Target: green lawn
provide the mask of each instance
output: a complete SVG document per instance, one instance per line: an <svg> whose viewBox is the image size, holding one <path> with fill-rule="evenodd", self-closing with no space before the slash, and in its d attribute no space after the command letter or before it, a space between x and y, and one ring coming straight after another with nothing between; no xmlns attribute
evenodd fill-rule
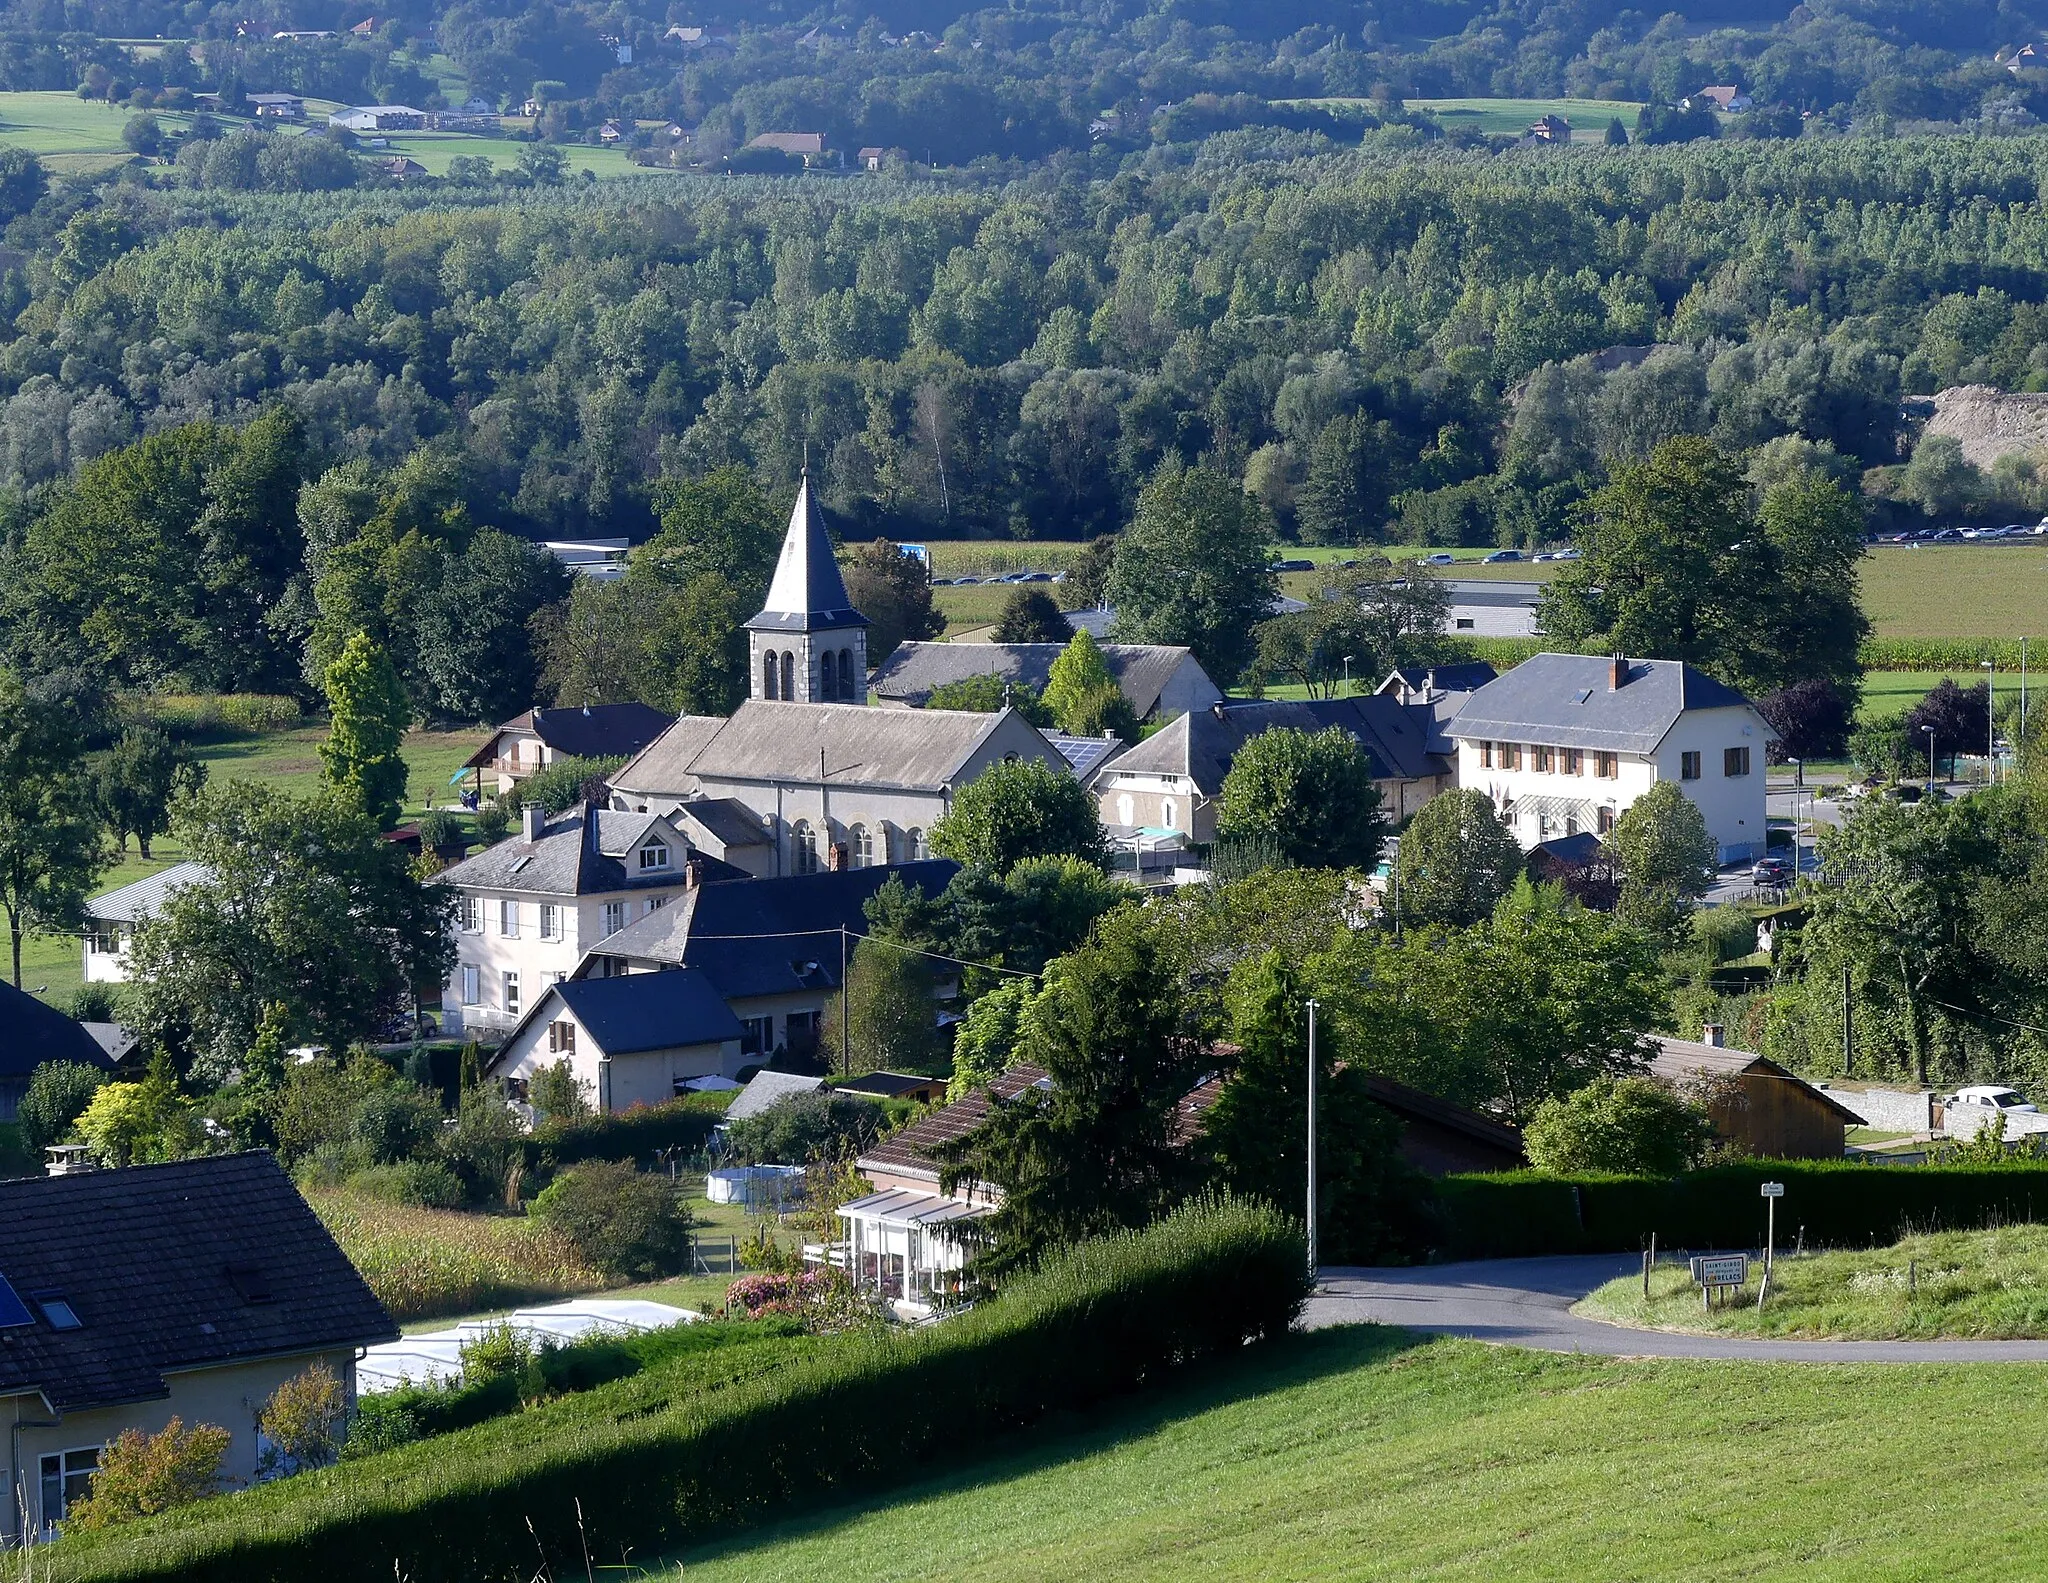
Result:
<svg viewBox="0 0 2048 1583"><path fill-rule="evenodd" d="M318 746L327 732L325 726L307 726L292 730L198 744L193 751L217 779L260 779L298 797L312 794L322 784ZM457 768L484 740L483 732L435 732L409 731L403 748L410 770L406 807L409 817L423 811L428 799L446 807L457 800L448 780ZM59 1006L67 1006L82 980L81 944L72 937L32 936L24 942L22 987ZM104 892L133 882L184 858L184 850L174 839L166 837L152 843L152 860L144 861L132 843L124 860L104 876L97 890Z"/></svg>
<svg viewBox="0 0 2048 1583"><path fill-rule="evenodd" d="M38 154L128 154L121 140L122 129L133 113L125 106L110 106L100 101L83 101L70 92L0 92L0 146L22 148ZM167 129L183 130L189 123L189 116L158 111L158 120Z"/></svg>
<svg viewBox="0 0 2048 1583"><path fill-rule="evenodd" d="M1643 1299L1640 1276L1613 1282L1583 1300L1580 1311L1628 1324L1732 1334L1832 1338L2036 1338L2048 1335L2048 1226L2021 1224L1984 1231L1939 1233L1909 1237L1888 1248L1779 1257L1764 1311L1759 1315L1754 1302L1759 1267L1754 1263L1747 1301L1706 1312L1685 1266L1661 1265L1652 1272L1649 1301Z"/></svg>
<svg viewBox="0 0 2048 1583"><path fill-rule="evenodd" d="M1633 129L1641 102L1576 99L1461 98L1411 99L1404 101L1409 110L1429 113L1444 129L1469 128L1488 134L1518 135L1527 132L1532 122L1547 114L1561 115L1571 123L1573 143L1600 142L1611 119L1619 117L1627 128ZM1329 97L1298 102L1336 107L1364 105L1370 101L1359 98Z"/></svg>
<svg viewBox="0 0 2048 1583"><path fill-rule="evenodd" d="M1965 1578L2031 1575L2048 1529L2048 1474L2037 1449L2039 1369L1656 1362L1556 1356L1351 1327L1271 1344L1172 1391L1024 1437L1009 1454L680 1557L662 1577L681 1583L863 1583L943 1577L958 1583L1154 1578L1175 1583L1363 1578L1452 1580Z"/></svg>
<svg viewBox="0 0 2048 1583"><path fill-rule="evenodd" d="M1931 545L1915 548L1877 547L1862 560L1862 603L1877 636L1901 638L2016 638L2048 633L2048 547L2036 540L2023 545Z"/></svg>

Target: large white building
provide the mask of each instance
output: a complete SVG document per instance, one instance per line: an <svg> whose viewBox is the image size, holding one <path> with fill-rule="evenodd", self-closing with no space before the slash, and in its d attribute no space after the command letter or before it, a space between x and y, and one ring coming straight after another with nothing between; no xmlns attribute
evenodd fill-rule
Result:
<svg viewBox="0 0 2048 1583"><path fill-rule="evenodd" d="M1681 662L1542 653L1474 692L1447 729L1458 748L1458 785L1484 790L1526 849L1558 837L1582 833L1605 835L1619 815L1659 781L1672 781L1699 807L1723 863L1746 861L1766 850L1765 755L1771 729L1743 695Z"/></svg>

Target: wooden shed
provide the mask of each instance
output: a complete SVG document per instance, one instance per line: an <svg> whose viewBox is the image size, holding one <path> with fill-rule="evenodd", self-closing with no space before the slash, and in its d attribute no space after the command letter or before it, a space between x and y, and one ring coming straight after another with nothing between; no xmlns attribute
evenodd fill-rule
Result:
<svg viewBox="0 0 2048 1583"><path fill-rule="evenodd" d="M1763 1056L1721 1046L1718 1029L1709 1028L1707 1042L1652 1035L1656 1053L1649 1063L1648 1074L1682 1089L1698 1091L1720 1136L1759 1157L1837 1159L1845 1153L1845 1129L1861 1123L1859 1118L1822 1091Z"/></svg>
<svg viewBox="0 0 2048 1583"><path fill-rule="evenodd" d="M1441 1176L1455 1173L1512 1171L1528 1166L1520 1132L1512 1126L1380 1075L1367 1075L1366 1086L1370 1097L1404 1123L1399 1150L1408 1163L1426 1175Z"/></svg>

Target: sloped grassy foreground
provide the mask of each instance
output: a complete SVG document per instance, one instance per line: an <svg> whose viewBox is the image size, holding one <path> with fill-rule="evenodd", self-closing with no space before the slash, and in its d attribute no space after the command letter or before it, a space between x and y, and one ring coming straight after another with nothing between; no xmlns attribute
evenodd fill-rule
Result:
<svg viewBox="0 0 2048 1583"><path fill-rule="evenodd" d="M2013 1579L2037 1576L2048 1535L2048 1478L2038 1446L2042 1365L1911 1366L1654 1362L1563 1356L1349 1326L1290 1338L1093 1416L1084 1427L1032 1433L967 1466L879 1500L845 1503L671 1558L679 1567L650 1567L650 1583L1315 1583L1330 1579L1446 1583L1590 1583L1734 1579L1840 1583L1906 1579Z"/></svg>
<svg viewBox="0 0 2048 1583"><path fill-rule="evenodd" d="M1843 1339L2014 1339L2048 1337L2048 1226L2021 1224L1980 1231L1916 1234L1885 1248L1778 1257L1766 1306L1759 1315L1755 1302L1760 1263L1754 1260L1746 1301L1705 1312L1685 1265L1660 1265L1652 1271L1650 1300L1645 1303L1639 1275L1612 1282L1582 1300L1578 1312L1614 1322L1699 1332L1775 1337Z"/></svg>
<svg viewBox="0 0 2048 1583"><path fill-rule="evenodd" d="M58 1583L177 1579L181 1583L465 1583L494 1578L583 1575L585 1553L607 1565L914 1475L919 1464L966 1453L1055 1411L1085 1408L1288 1329L1305 1294L1303 1239L1292 1222L1264 1207L1205 1201L1141 1232L1083 1244L963 1318L912 1333L863 1331L817 1342L783 1365L750 1372L767 1349L730 1348L474 1428L186 1509L127 1528L69 1538L38 1554L38 1574Z"/></svg>

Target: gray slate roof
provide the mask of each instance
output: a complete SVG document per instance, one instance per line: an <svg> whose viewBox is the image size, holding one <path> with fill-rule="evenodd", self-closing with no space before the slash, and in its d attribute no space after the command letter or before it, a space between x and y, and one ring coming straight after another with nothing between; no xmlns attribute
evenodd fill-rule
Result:
<svg viewBox="0 0 2048 1583"><path fill-rule="evenodd" d="M28 1323L0 1328L0 1395L39 1388L58 1412L165 1397L169 1372L396 1339L397 1327L269 1153L254 1152L122 1169L0 1182L0 1275L22 1300L36 1293L60 1293L82 1322L78 1329L55 1331L31 1308Z"/></svg>
<svg viewBox="0 0 2048 1583"><path fill-rule="evenodd" d="M1053 665L1067 647L1060 643L958 643L912 641L901 644L869 682L874 696L921 705L941 686L987 674L1043 692ZM1182 666L1196 664L1188 647L1167 645L1104 644L1100 647L1107 668L1137 715L1144 719L1157 707L1163 690Z"/></svg>
<svg viewBox="0 0 2048 1583"><path fill-rule="evenodd" d="M1191 711L1116 759L1107 773L1161 774L1188 777L1205 796L1219 795L1233 759L1247 740L1270 728L1283 727L1315 732L1337 724L1352 734L1368 754L1374 779L1418 779L1441 773L1443 767L1431 759L1428 742L1430 712L1422 706L1402 705L1390 697L1370 695L1337 700L1235 703L1218 710Z"/></svg>
<svg viewBox="0 0 2048 1583"><path fill-rule="evenodd" d="M727 848L772 844L770 836L760 817L742 802L733 798L702 798L683 804L675 817L693 820Z"/></svg>
<svg viewBox="0 0 2048 1583"><path fill-rule="evenodd" d="M777 632L805 632L868 625L866 617L852 607L806 470L801 482L764 609L746 623L748 629Z"/></svg>
<svg viewBox="0 0 2048 1583"><path fill-rule="evenodd" d="M467 767L487 765L497 756L500 736L509 731L531 731L553 751L565 757L598 758L635 754L643 749L666 729L674 717L638 702L532 709L501 725L486 743L465 762Z"/></svg>
<svg viewBox="0 0 2048 1583"><path fill-rule="evenodd" d="M703 972L685 968L612 977L567 981L549 986L588 1031L601 1050L613 1056L739 1039L743 1030L718 989Z"/></svg>
<svg viewBox="0 0 2048 1583"><path fill-rule="evenodd" d="M822 765L825 780L935 791L954 781L961 768L1012 711L990 714L965 711L877 709L862 705L782 702L748 699L694 759L689 770L696 778L818 784Z"/></svg>
<svg viewBox="0 0 2048 1583"><path fill-rule="evenodd" d="M959 868L947 859L922 862L774 878L726 880L702 885L592 946L578 975L597 957L701 968L729 1000L835 988L839 982L841 928L856 936L867 933L866 901L893 877L936 898Z"/></svg>
<svg viewBox="0 0 2048 1583"><path fill-rule="evenodd" d="M672 888L683 882L686 841L663 816L595 809L581 804L545 822L540 840L529 843L516 834L439 873L435 882L465 889L494 890L549 896L576 896L637 889ZM671 848L671 867L641 876L635 864L626 861L649 832L659 833Z"/></svg>
<svg viewBox="0 0 2048 1583"><path fill-rule="evenodd" d="M687 767L726 723L725 717L683 715L612 777L610 783L618 791L681 797L693 792L697 786Z"/></svg>
<svg viewBox="0 0 2048 1583"><path fill-rule="evenodd" d="M1426 666L1395 667L1382 685L1382 690L1397 683L1411 691L1438 690L1449 692L1472 692L1496 679L1499 673L1493 665L1483 660Z"/></svg>
<svg viewBox="0 0 2048 1583"><path fill-rule="evenodd" d="M1652 752L1686 710L1751 707L1746 697L1681 661L1627 660L1625 685L1612 689L1609 657L1545 653L1526 660L1470 696L1447 732L1458 740L1497 739L1641 754Z"/></svg>
<svg viewBox="0 0 2048 1583"><path fill-rule="evenodd" d="M115 1063L89 1029L58 1009L0 979L0 1080L27 1079L37 1066L45 1062L66 1062L111 1070Z"/></svg>
<svg viewBox="0 0 2048 1583"><path fill-rule="evenodd" d="M173 864L156 874L107 892L90 900L86 908L88 916L98 921L138 923L152 916L170 892L182 886L210 880L210 871L202 864L188 860Z"/></svg>
<svg viewBox="0 0 2048 1583"><path fill-rule="evenodd" d="M1502 580L1445 580L1451 606L1499 608L1534 608L1540 601L1543 585L1537 582L1518 582Z"/></svg>
<svg viewBox="0 0 2048 1583"><path fill-rule="evenodd" d="M784 1100L799 1095L818 1091L825 1084L822 1077L780 1072L763 1069L756 1074L735 1098L724 1114L727 1121L743 1120L762 1113Z"/></svg>

